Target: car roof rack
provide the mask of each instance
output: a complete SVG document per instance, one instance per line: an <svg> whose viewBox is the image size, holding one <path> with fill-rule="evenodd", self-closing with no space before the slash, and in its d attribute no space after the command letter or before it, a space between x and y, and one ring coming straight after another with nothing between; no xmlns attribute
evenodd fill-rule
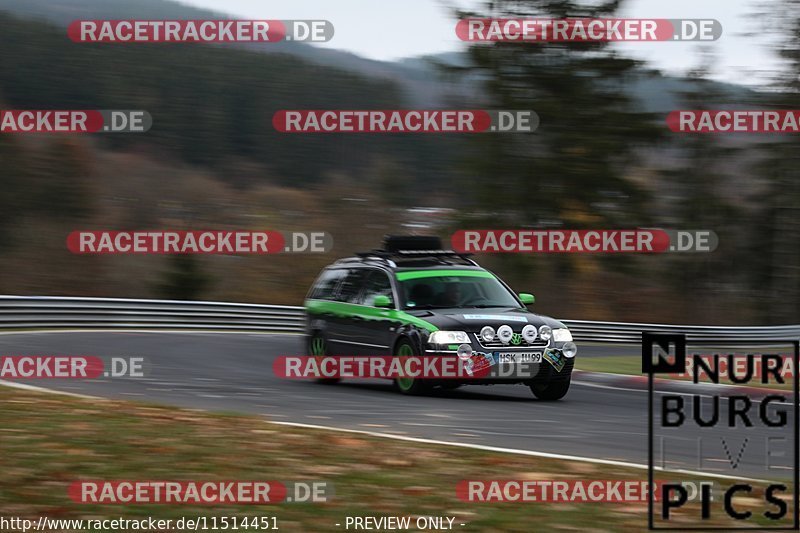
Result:
<svg viewBox="0 0 800 533"><path fill-rule="evenodd" d="M386 263L390 263L391 261L389 256L381 254L379 249L374 251L356 253L354 257L349 257L338 259L335 263L351 263L353 262L358 263L369 260Z"/></svg>
<svg viewBox="0 0 800 533"><path fill-rule="evenodd" d="M384 248L359 253L355 255L362 260L374 260L388 263L391 267L404 266L427 266L460 264L470 266L479 266L473 260L469 259L470 254L443 249L441 241L437 236L388 236L384 237ZM359 260L354 258L350 261Z"/></svg>
<svg viewBox="0 0 800 533"><path fill-rule="evenodd" d="M410 251L411 253L402 253L395 261L398 267L415 267L438 266L451 266L455 265L472 266L478 266L476 262L464 255L453 251L442 250L433 252L421 253L413 253L415 251Z"/></svg>

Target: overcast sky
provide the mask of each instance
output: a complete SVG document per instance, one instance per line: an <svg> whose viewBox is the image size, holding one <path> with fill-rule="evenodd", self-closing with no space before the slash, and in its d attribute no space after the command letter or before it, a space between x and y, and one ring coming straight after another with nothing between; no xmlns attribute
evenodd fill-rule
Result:
<svg viewBox="0 0 800 533"><path fill-rule="evenodd" d="M465 45L455 35L454 8L481 5L481 0L404 0L394 2L383 0L179 0L184 3L212 9L243 18L280 19L324 19L333 22L336 36L326 46L351 52L370 59L393 60L411 56L459 50ZM618 43L619 48L627 54L650 62L653 66L672 73L680 74L698 64L701 46L714 57L714 78L741 84L757 84L765 79L765 74L779 66L769 50L775 41L776 33L763 34L764 17L753 17L759 9L759 0L629 0L621 16L636 18L714 18L721 22L724 34L718 41L703 44L684 42Z"/></svg>

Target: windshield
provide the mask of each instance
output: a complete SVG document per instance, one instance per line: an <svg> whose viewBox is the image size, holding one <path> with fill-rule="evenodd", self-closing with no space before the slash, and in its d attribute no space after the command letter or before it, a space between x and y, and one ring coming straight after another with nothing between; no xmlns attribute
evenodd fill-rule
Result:
<svg viewBox="0 0 800 533"><path fill-rule="evenodd" d="M490 273L482 271L466 271L466 273L441 273L429 272L410 272L398 274L398 279L403 290L403 309L422 309L468 307L480 308L489 307L510 307L519 308L520 305L512 293Z"/></svg>

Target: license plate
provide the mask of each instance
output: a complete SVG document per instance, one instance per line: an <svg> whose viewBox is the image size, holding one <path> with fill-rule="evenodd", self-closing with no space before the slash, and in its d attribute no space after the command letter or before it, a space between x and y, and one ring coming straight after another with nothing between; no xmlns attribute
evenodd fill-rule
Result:
<svg viewBox="0 0 800 533"><path fill-rule="evenodd" d="M542 360L542 352L531 352L501 353L503 352L497 354L498 361L501 363L540 363Z"/></svg>

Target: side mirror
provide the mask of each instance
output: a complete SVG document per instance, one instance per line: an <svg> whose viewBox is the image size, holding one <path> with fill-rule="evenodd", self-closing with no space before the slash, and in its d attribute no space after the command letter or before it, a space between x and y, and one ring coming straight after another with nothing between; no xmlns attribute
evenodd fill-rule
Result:
<svg viewBox="0 0 800 533"><path fill-rule="evenodd" d="M523 304L528 305L532 304L535 302L535 298L533 294L527 293L519 293L518 296L520 300Z"/></svg>
<svg viewBox="0 0 800 533"><path fill-rule="evenodd" d="M391 308L393 304L390 298L384 295L376 295L373 300L373 306L379 308Z"/></svg>

